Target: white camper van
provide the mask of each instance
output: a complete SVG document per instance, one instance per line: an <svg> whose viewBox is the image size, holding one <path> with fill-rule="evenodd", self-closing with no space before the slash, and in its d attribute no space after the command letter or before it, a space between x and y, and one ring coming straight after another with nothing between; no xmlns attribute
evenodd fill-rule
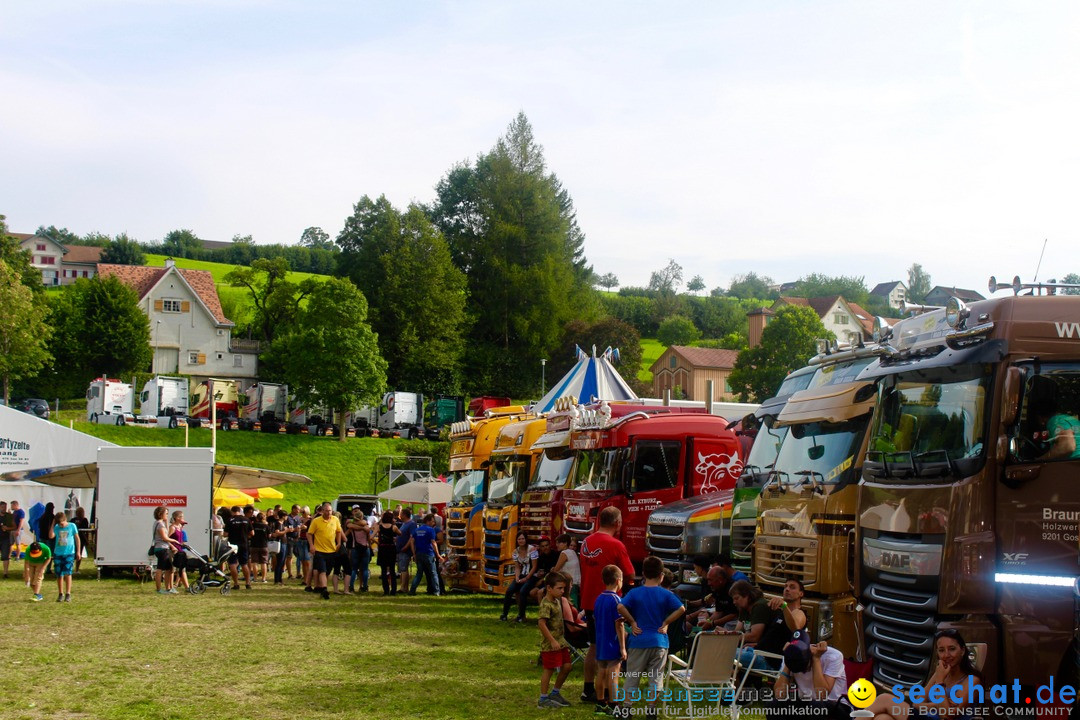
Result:
<svg viewBox="0 0 1080 720"><path fill-rule="evenodd" d="M133 420L133 389L131 385L115 379L97 378L89 386L87 392L87 407L86 414L88 422L106 424L123 425Z"/></svg>
<svg viewBox="0 0 1080 720"><path fill-rule="evenodd" d="M140 412L135 421L151 424L164 428L178 428L186 425L189 405L189 381L181 377L156 376L145 383L140 396Z"/></svg>

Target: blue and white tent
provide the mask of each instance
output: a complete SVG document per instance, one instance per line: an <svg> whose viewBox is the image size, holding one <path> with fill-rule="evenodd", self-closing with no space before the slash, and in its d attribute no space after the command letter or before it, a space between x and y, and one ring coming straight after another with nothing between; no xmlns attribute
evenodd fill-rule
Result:
<svg viewBox="0 0 1080 720"><path fill-rule="evenodd" d="M534 405L534 411L541 412L550 411L558 398L570 395L576 396L581 404L604 400L612 401L637 399L636 395L611 363L619 359L618 350L609 347L597 358L595 345L591 357L579 347L575 346L578 360L574 367L560 380L553 385L548 393Z"/></svg>

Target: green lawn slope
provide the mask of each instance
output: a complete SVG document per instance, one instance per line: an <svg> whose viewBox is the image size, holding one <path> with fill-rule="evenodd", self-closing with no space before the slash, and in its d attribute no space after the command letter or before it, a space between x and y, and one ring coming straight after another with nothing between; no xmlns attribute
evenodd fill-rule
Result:
<svg viewBox="0 0 1080 720"><path fill-rule="evenodd" d="M655 338L641 338L642 358L641 367L637 374L638 379L645 382L651 382L653 377L652 373L649 369L652 365L663 353L667 348Z"/></svg>

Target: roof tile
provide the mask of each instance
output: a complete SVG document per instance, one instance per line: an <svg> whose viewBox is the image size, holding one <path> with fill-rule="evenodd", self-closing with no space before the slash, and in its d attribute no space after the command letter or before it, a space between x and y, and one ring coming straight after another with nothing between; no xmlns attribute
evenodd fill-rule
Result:
<svg viewBox="0 0 1080 720"><path fill-rule="evenodd" d="M136 290L140 300L156 285L167 272L167 268L108 264L98 264L98 275L102 277L117 277L120 281ZM176 268L184 280L200 298L220 324L233 324L224 314L212 275L209 271Z"/></svg>
<svg viewBox="0 0 1080 720"><path fill-rule="evenodd" d="M669 348L682 357L693 366L699 367L722 368L733 368L739 354L736 350L705 348L673 345Z"/></svg>

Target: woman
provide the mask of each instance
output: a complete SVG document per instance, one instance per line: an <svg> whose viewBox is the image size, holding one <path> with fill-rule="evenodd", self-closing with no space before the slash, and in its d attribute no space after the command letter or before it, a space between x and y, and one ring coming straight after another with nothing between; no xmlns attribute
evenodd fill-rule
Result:
<svg viewBox="0 0 1080 720"><path fill-rule="evenodd" d="M738 656L738 662L744 667L749 668L754 661L754 652L755 648L765 652L780 654L786 641L782 641L778 644L762 642L766 639L766 630L776 624L779 613L771 609L767 601L760 590L747 581L740 580L733 583L729 593L738 612L738 621L743 634L743 644ZM781 659L758 657L756 667L767 666L779 670ZM780 615L781 626L784 620Z"/></svg>
<svg viewBox="0 0 1080 720"><path fill-rule="evenodd" d="M184 526L184 515L182 511L173 511L168 532L169 537L176 543L179 548L171 559L173 570L171 586L181 585L185 590L189 590L189 584L186 572L186 565L187 557L184 548L185 535Z"/></svg>
<svg viewBox="0 0 1080 720"><path fill-rule="evenodd" d="M75 511L75 516L71 521L78 529L80 539L82 546L85 550L87 557L94 558L94 552L93 547L89 544L90 538L90 525L83 507L79 506ZM76 556L75 567L75 572L79 573L83 553L81 552Z"/></svg>
<svg viewBox="0 0 1080 720"><path fill-rule="evenodd" d="M382 515L376 529L377 535L377 563L380 569L381 578L384 595L397 595L396 557L395 536L401 533L394 521L394 514L388 509Z"/></svg>
<svg viewBox="0 0 1080 720"><path fill-rule="evenodd" d="M351 541L350 573L348 585L348 592L354 592L356 588L356 582L358 575L361 580L360 592L368 592L369 580L369 568L371 557L371 535L366 519L363 515L361 509L357 507L353 511L353 517L349 522L347 528Z"/></svg>
<svg viewBox="0 0 1080 720"><path fill-rule="evenodd" d="M565 533L556 537L556 546L560 556L553 570L567 575L571 580L571 586L568 592L569 600L574 607L578 607L581 578L579 560L576 548L576 540L570 535Z"/></svg>
<svg viewBox="0 0 1080 720"><path fill-rule="evenodd" d="M967 645L956 629L945 629L937 632L934 637L934 650L937 660L936 668L924 685L928 690L938 684L945 689L943 701L939 703L927 701L913 704L906 702L896 702L892 693L880 695L869 709L875 713L875 720L892 720L896 718L906 718L912 715L953 720L974 717L967 702L969 694L968 685L981 685L981 676L970 661ZM963 690L953 693L961 698L960 702L954 702L949 691L959 684Z"/></svg>
<svg viewBox="0 0 1080 720"><path fill-rule="evenodd" d="M169 537L167 524L168 510L166 506L158 506L154 512L154 522L152 540L153 555L158 559L154 577L158 594L180 594L173 588L172 579L172 557L177 545L176 541Z"/></svg>
<svg viewBox="0 0 1080 720"><path fill-rule="evenodd" d="M225 521L228 519L229 513L224 507L220 507L216 513L211 516L211 560L215 560L220 557L223 552L225 547L224 536Z"/></svg>
<svg viewBox="0 0 1080 720"><path fill-rule="evenodd" d="M284 524L286 515L283 510L268 512L269 561L273 568L275 585L283 585L283 574L286 562L287 544L287 531ZM277 543L275 552L273 543Z"/></svg>
<svg viewBox="0 0 1080 720"><path fill-rule="evenodd" d="M507 621L511 605L519 600L519 595L528 585L537 571L538 549L534 546L529 545L527 537L524 533L518 533L516 540L516 546L512 558L517 565L515 579L508 588L504 597L504 603L500 621ZM520 611L515 621L519 623L525 622L524 612Z"/></svg>
<svg viewBox="0 0 1080 720"><path fill-rule="evenodd" d="M263 513L256 511L252 525L252 535L250 539L250 554L253 582L266 583L267 565L269 557L268 547L269 537L269 526Z"/></svg>

